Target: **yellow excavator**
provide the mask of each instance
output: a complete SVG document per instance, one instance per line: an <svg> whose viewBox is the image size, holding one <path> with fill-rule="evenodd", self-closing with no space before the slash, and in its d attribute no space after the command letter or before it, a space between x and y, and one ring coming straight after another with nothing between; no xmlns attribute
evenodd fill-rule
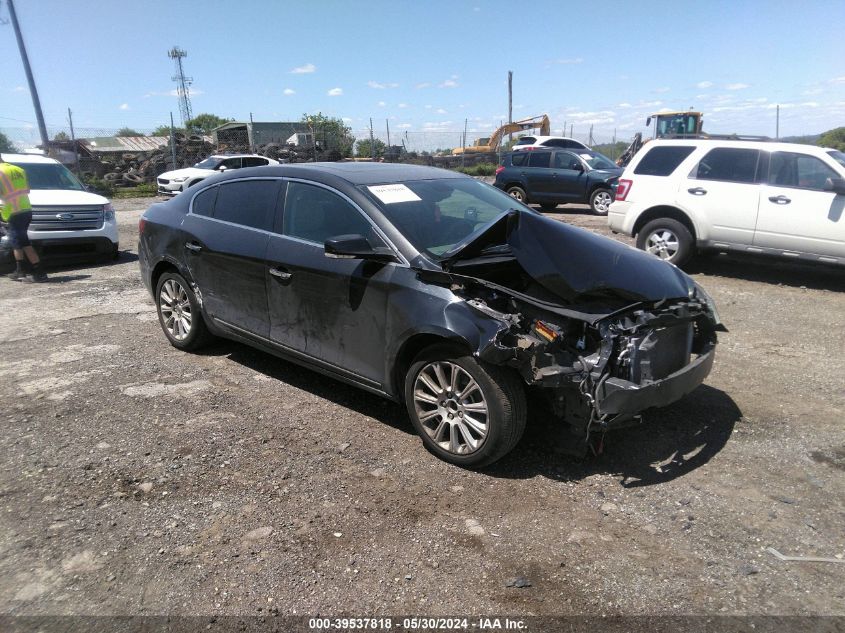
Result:
<svg viewBox="0 0 845 633"><path fill-rule="evenodd" d="M452 150L452 155L457 155L475 153L497 152L502 139L504 135L527 130L539 130L539 135L546 136L550 135L550 121L548 115L545 114L534 117L524 119L503 125L495 130L490 137L484 137L475 140L473 145L464 147L459 147Z"/></svg>

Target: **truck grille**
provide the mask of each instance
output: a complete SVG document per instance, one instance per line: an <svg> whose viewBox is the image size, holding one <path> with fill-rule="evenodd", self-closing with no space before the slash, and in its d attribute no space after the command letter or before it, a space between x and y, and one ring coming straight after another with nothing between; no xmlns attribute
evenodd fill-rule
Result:
<svg viewBox="0 0 845 633"><path fill-rule="evenodd" d="M32 221L29 228L32 231L70 231L100 229L104 223L104 214L102 206L70 207L60 207L32 207Z"/></svg>

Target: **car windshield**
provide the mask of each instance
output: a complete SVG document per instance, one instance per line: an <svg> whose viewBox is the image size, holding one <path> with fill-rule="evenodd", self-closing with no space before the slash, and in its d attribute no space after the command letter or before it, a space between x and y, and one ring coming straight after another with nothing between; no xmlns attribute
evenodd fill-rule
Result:
<svg viewBox="0 0 845 633"><path fill-rule="evenodd" d="M60 164L56 163L25 163L27 164L15 164L25 171L30 190L78 190L83 191L84 187L81 183L67 168Z"/></svg>
<svg viewBox="0 0 845 633"><path fill-rule="evenodd" d="M479 234L504 213L513 208L521 206L512 197L488 185L472 179L443 179L415 181L358 187L373 201L392 224L420 251L438 261L456 245L462 242L471 241L471 236Z"/></svg>
<svg viewBox="0 0 845 633"><path fill-rule="evenodd" d="M532 144L537 140L533 137L529 137L525 136L527 137L520 137L515 144L516 145L525 145Z"/></svg>
<svg viewBox="0 0 845 633"><path fill-rule="evenodd" d="M194 165L195 168L212 170L216 168L223 160L219 158L210 157Z"/></svg>
<svg viewBox="0 0 845 633"><path fill-rule="evenodd" d="M617 165L607 157L597 152L591 151L584 151L579 152L579 156L588 164L591 169L604 170L617 168Z"/></svg>
<svg viewBox="0 0 845 633"><path fill-rule="evenodd" d="M845 153L837 150L833 150L828 152L828 154L841 165L845 168Z"/></svg>

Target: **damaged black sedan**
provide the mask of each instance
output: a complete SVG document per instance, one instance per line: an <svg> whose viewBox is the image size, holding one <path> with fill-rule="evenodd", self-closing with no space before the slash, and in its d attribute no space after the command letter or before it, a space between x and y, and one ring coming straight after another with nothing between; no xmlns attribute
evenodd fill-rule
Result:
<svg viewBox="0 0 845 633"><path fill-rule="evenodd" d="M330 163L252 168L212 177L182 196L150 207L141 218L139 253L142 276L155 301L164 334L174 347L193 351L214 335L238 340L404 404L426 447L445 461L476 468L500 459L518 443L526 424L526 397L547 397L562 424L585 448L595 435L636 420L643 409L672 403L701 384L712 368L719 320L710 296L678 268L623 244L539 215L493 187L459 174L426 167L379 164Z"/></svg>

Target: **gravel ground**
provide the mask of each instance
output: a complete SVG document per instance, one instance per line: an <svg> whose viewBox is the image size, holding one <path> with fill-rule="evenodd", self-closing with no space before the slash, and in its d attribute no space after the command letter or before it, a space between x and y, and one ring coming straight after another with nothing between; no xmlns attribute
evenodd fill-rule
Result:
<svg viewBox="0 0 845 633"><path fill-rule="evenodd" d="M148 200L117 201L123 251L117 263L52 270L49 285L22 285L0 278L2 441L0 445L0 614L404 614L845 614L845 564L780 561L765 550L770 546L786 554L842 558L845 553L845 443L841 424L845 405L845 276L842 271L718 256L700 262L692 275L713 295L730 332L721 336L716 365L706 384L673 406L648 414L643 425L607 436L604 455L577 462L566 455L553 420L534 406L525 439L510 456L483 472L465 471L437 460L423 449L401 407L238 344L221 342L200 355L184 354L167 345L139 276L136 253L137 221ZM577 208L561 209L556 218L607 234L604 221Z"/></svg>

